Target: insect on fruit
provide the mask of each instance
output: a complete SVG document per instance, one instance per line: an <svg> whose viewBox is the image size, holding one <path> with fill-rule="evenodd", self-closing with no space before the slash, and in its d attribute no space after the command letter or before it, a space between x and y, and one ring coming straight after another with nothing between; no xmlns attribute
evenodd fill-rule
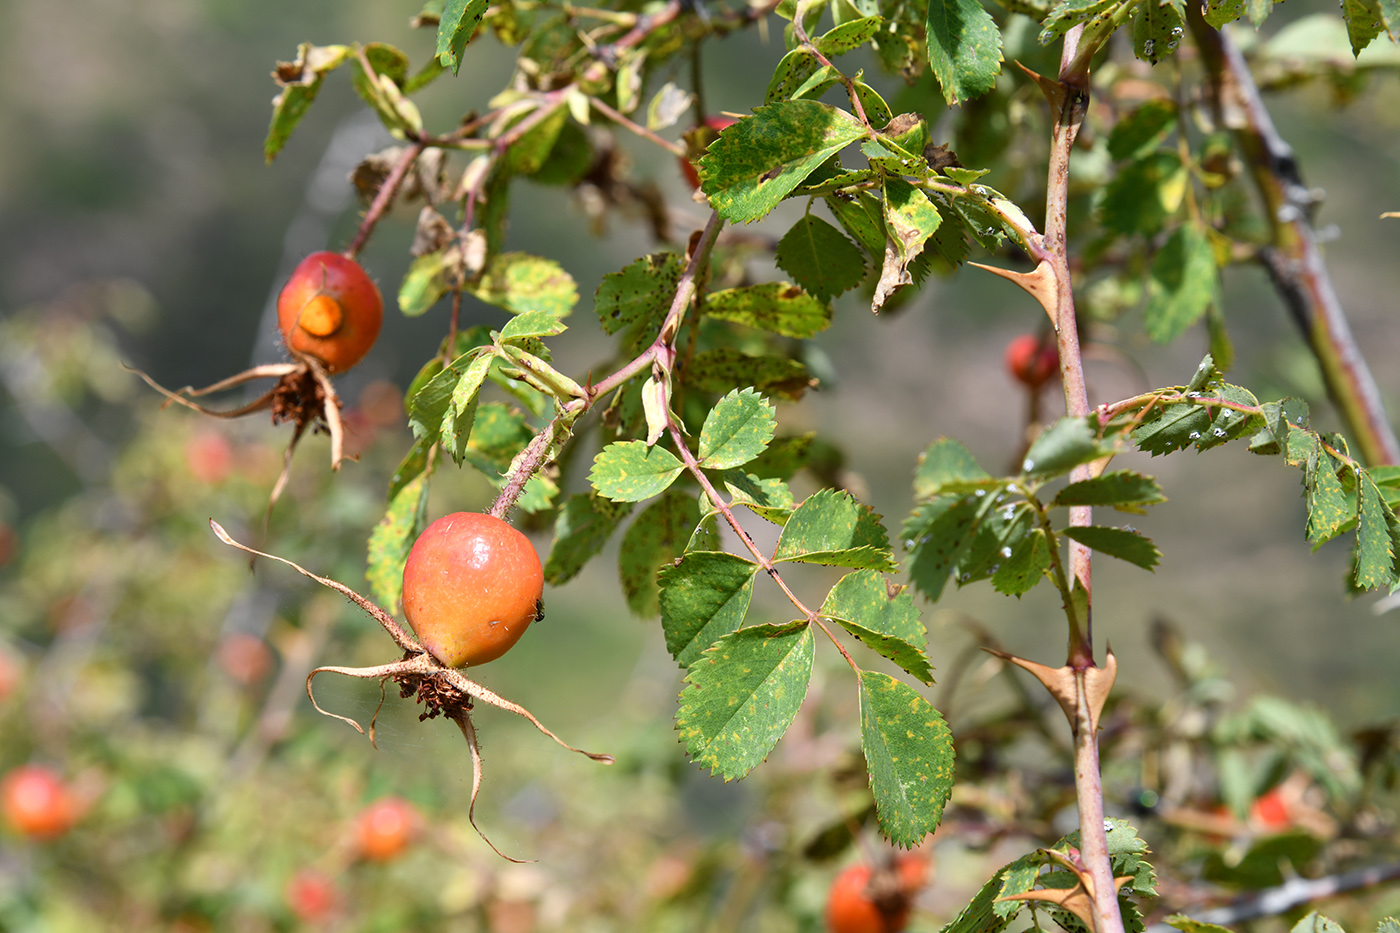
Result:
<svg viewBox="0 0 1400 933"><path fill-rule="evenodd" d="M436 520L419 536L408 556L403 573L403 604L405 616L425 648L447 667L476 666L500 657L516 643L529 625L539 617L544 574L538 555L529 540L509 524L490 515L459 511Z"/></svg>

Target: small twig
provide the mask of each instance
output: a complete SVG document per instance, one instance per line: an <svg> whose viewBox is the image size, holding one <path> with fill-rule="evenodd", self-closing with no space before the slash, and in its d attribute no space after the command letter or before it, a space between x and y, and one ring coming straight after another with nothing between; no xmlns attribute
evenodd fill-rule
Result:
<svg viewBox="0 0 1400 933"><path fill-rule="evenodd" d="M601 100L595 97L590 97L589 101L591 106L610 119L639 137L644 138L660 146L676 156L683 158L687 155L686 149L679 144L665 139L653 131L636 123Z"/></svg>
<svg viewBox="0 0 1400 933"><path fill-rule="evenodd" d="M385 611L344 584L315 574L292 561L248 547L233 539L216 520L210 519L210 527L222 542L251 554L279 562L345 596L379 623L401 649L417 654L425 652L423 648Z"/></svg>

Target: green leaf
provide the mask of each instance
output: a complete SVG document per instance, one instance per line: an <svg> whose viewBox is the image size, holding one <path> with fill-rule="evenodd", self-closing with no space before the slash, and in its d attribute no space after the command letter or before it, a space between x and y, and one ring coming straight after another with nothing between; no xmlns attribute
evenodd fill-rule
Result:
<svg viewBox="0 0 1400 933"><path fill-rule="evenodd" d="M820 615L837 622L869 647L895 663L922 682L932 684L932 669L923 650L926 640L926 630L907 587L890 583L884 575L874 570L858 570L844 576L829 592L820 610Z"/></svg>
<svg viewBox="0 0 1400 933"><path fill-rule="evenodd" d="M821 71L826 70L811 50L799 47L788 52L776 66L767 88L764 103L771 103L800 97L821 95L809 95L811 79ZM839 78L834 72L829 80L833 83Z"/></svg>
<svg viewBox="0 0 1400 933"><path fill-rule="evenodd" d="M808 100L779 101L759 107L753 115L726 129L697 164L703 189L715 210L732 222L749 222L765 215L823 161L868 132L851 114L826 104Z"/></svg>
<svg viewBox="0 0 1400 933"><path fill-rule="evenodd" d="M645 441L626 441L609 444L596 456L589 480L601 495L615 501L635 502L657 495L666 489L684 469L683 463L668 451L659 446L648 447Z"/></svg>
<svg viewBox="0 0 1400 933"><path fill-rule="evenodd" d="M672 301L685 266L684 260L675 252L654 253L636 260L620 271L605 275L595 294L595 310L606 333L614 334L626 327L642 323L652 323L656 332Z"/></svg>
<svg viewBox="0 0 1400 933"><path fill-rule="evenodd" d="M1359 476L1360 494L1354 581L1358 589L1365 590L1390 587L1397 582L1396 563L1397 544L1393 534L1393 514L1387 509L1374 481L1364 473Z"/></svg>
<svg viewBox="0 0 1400 933"><path fill-rule="evenodd" d="M438 442L445 425L459 443L454 445L458 462L466 439L462 434L470 434L470 412L474 410L470 403L481 384L493 358L489 352L473 351L460 356L430 379L412 398L408 410L409 423L415 437L429 444Z"/></svg>
<svg viewBox="0 0 1400 933"><path fill-rule="evenodd" d="M1312 910L1291 928L1290 933L1346 933L1344 927L1335 920Z"/></svg>
<svg viewBox="0 0 1400 933"><path fill-rule="evenodd" d="M992 587L998 592L1019 597L1033 588L1041 581L1051 566L1050 547L1044 531L1039 528L1034 528L1015 545L1009 558L1005 559L998 570L992 576Z"/></svg>
<svg viewBox="0 0 1400 933"><path fill-rule="evenodd" d="M1101 526L1074 526L1063 529L1062 534L1098 552L1124 560L1150 571L1158 564L1161 554L1150 539L1133 530Z"/></svg>
<svg viewBox="0 0 1400 933"><path fill-rule="evenodd" d="M1236 438L1251 427L1261 423L1259 416L1222 406L1215 411L1208 430L1196 442L1197 450L1202 451L1218 446ZM1217 389L1218 396L1226 401L1245 406L1258 407L1258 399L1248 390L1236 385L1224 384Z"/></svg>
<svg viewBox="0 0 1400 933"><path fill-rule="evenodd" d="M555 261L518 252L496 254L478 281L468 288L478 299L516 314L532 311L544 311L562 319L571 312L578 299L577 287L572 277Z"/></svg>
<svg viewBox="0 0 1400 933"><path fill-rule="evenodd" d="M778 356L750 356L737 348L722 347L698 353L685 371L684 382L703 392L725 393L740 387L752 387L766 396L776 395L793 400L801 397L812 381L805 366L800 361Z"/></svg>
<svg viewBox="0 0 1400 933"><path fill-rule="evenodd" d="M760 454L772 438L776 425L773 407L751 388L732 391L717 401L705 420L701 434L698 459L702 467L709 469L726 469L743 465Z"/></svg>
<svg viewBox="0 0 1400 933"><path fill-rule="evenodd" d="M1160 417L1138 427L1133 433L1133 438L1140 448L1154 456L1182 449L1196 442L1210 429L1211 416L1203 407L1187 403L1179 403L1167 406Z"/></svg>
<svg viewBox="0 0 1400 933"><path fill-rule="evenodd" d="M975 538L981 523L994 502L994 497L959 496L951 495L941 497L919 507L905 521L901 534L910 553L909 564L911 578L916 588L933 602L939 598L955 566L960 562Z"/></svg>
<svg viewBox="0 0 1400 933"><path fill-rule="evenodd" d="M280 152L319 92L325 75L345 62L354 51L347 45L315 46L310 43L302 43L298 48L297 60L291 63L279 63L273 74L283 90L273 99L273 114L264 146L265 159L270 164Z"/></svg>
<svg viewBox="0 0 1400 933"><path fill-rule="evenodd" d="M1136 159L1155 149L1176 126L1178 119L1176 103L1168 98L1147 101L1119 120L1115 125L1108 138L1108 154L1115 160Z"/></svg>
<svg viewBox="0 0 1400 933"><path fill-rule="evenodd" d="M1112 453L1112 449L1100 444L1086 418L1063 417L1041 433L1031 445L1022 464L1022 469L1027 475L1050 476L1064 473L1081 464L1090 462Z"/></svg>
<svg viewBox="0 0 1400 933"><path fill-rule="evenodd" d="M1341 7L1347 28L1347 33L1353 55L1358 56L1385 28L1378 0L1342 0Z"/></svg>
<svg viewBox="0 0 1400 933"><path fill-rule="evenodd" d="M689 667L702 653L719 639L739 629L747 612L752 597L753 579L759 568L756 563L726 552L690 550L679 563L663 567L657 577L659 588L659 606L667 648L681 667Z"/></svg>
<svg viewBox="0 0 1400 933"><path fill-rule="evenodd" d="M994 86L1003 60L1001 32L992 17L978 0L930 0L927 7L926 24L928 61L949 106L980 96Z"/></svg>
<svg viewBox="0 0 1400 933"><path fill-rule="evenodd" d="M944 437L934 441L919 457L913 484L915 499L924 501L949 493L964 493L997 481L978 465L970 451L959 441Z"/></svg>
<svg viewBox="0 0 1400 933"><path fill-rule="evenodd" d="M593 493L579 493L571 496L559 510L555 520L553 544L544 566L544 580L552 586L560 586L576 576L586 562L599 553L618 525L631 510L631 504L614 502Z"/></svg>
<svg viewBox="0 0 1400 933"><path fill-rule="evenodd" d="M899 249L901 259L906 263L912 260L924 247L925 243L941 224L942 217L924 192L900 178L891 176L886 178L884 186L886 231Z"/></svg>
<svg viewBox="0 0 1400 933"><path fill-rule="evenodd" d="M1012 915L1002 916L998 911L1008 909L1018 912L1023 902L1017 901L999 901L1009 865L1001 869L988 880L963 910L951 921L941 929L938 933L997 933L1006 928Z"/></svg>
<svg viewBox="0 0 1400 933"><path fill-rule="evenodd" d="M826 329L831 319L831 310L825 303L805 293L802 289L787 282L769 282L718 291L707 296L704 308L708 316L795 338L808 338ZM837 237L841 235L827 225ZM845 241L854 252L855 247Z"/></svg>
<svg viewBox="0 0 1400 933"><path fill-rule="evenodd" d="M790 489L781 478L760 478L739 470L730 470L722 474L723 485L732 497L731 506L745 505L761 517L776 524L785 524L792 512L794 499ZM707 501L705 508L712 507Z"/></svg>
<svg viewBox="0 0 1400 933"><path fill-rule="evenodd" d="M1074 26L1091 18L1106 13L1114 7L1121 5L1121 0L1062 0L1053 6L1049 15L1043 22L1039 39L1040 45L1047 45Z"/></svg>
<svg viewBox="0 0 1400 933"><path fill-rule="evenodd" d="M813 454L815 434L810 432L805 434L777 436L760 456L746 465L746 471L759 478L777 477L786 480L790 479L802 468L807 465Z"/></svg>
<svg viewBox="0 0 1400 933"><path fill-rule="evenodd" d="M699 519L699 511L695 498L676 489L668 489L658 500L646 508L629 527L621 541L618 560L621 585L630 610L638 616L648 617L656 614L659 608L657 576L659 570L684 554L686 545Z"/></svg>
<svg viewBox="0 0 1400 933"><path fill-rule="evenodd" d="M876 35L884 21L881 16L868 16L839 24L813 42L816 49L828 58L839 56L865 45Z"/></svg>
<svg viewBox="0 0 1400 933"><path fill-rule="evenodd" d="M554 311L533 310L522 312L511 319L500 331L501 341L518 341L524 338L553 336L563 332L567 327Z"/></svg>
<svg viewBox="0 0 1400 933"><path fill-rule="evenodd" d="M554 105L542 119L523 134L506 150L505 159L506 168L512 175L531 176L540 171L546 164L564 128L569 122L569 111L562 102ZM530 117L537 111L531 110L521 113L517 119L511 121L507 128Z"/></svg>
<svg viewBox="0 0 1400 933"><path fill-rule="evenodd" d="M895 566L885 530L878 515L843 490L826 489L809 496L793 513L786 523L773 556L774 561L792 561L858 568L893 570Z"/></svg>
<svg viewBox="0 0 1400 933"><path fill-rule="evenodd" d="M1160 231L1179 206L1186 190L1189 175L1178 154L1170 151L1153 151L1123 167L1104 188L1101 206L1101 222L1110 231L1127 235L1138 233L1150 236Z"/></svg>
<svg viewBox="0 0 1400 933"><path fill-rule="evenodd" d="M503 402L478 404L465 454L467 461L488 476L505 473L514 458L537 434L527 423L523 412Z"/></svg>
<svg viewBox="0 0 1400 933"><path fill-rule="evenodd" d="M1153 64L1174 53L1184 32L1184 10L1181 5L1182 0L1144 0L1138 5L1134 21L1134 50L1136 57Z"/></svg>
<svg viewBox="0 0 1400 933"><path fill-rule="evenodd" d="M1190 224L1184 224L1175 231L1154 258L1149 278L1148 299L1144 314L1146 331L1153 340L1163 343L1170 342L1182 334L1204 314L1208 305L1215 299L1218 289L1218 276L1213 249L1206 234Z"/></svg>
<svg viewBox="0 0 1400 933"><path fill-rule="evenodd" d="M387 498L391 501L397 496L401 489L427 469L429 462L428 454L432 445L419 440L415 442L398 466L392 475Z"/></svg>
<svg viewBox="0 0 1400 933"><path fill-rule="evenodd" d="M462 271L461 254L456 248L448 248L416 257L405 274L398 293L398 302L401 312L408 317L421 316L441 299L452 286L454 276Z"/></svg>
<svg viewBox="0 0 1400 933"><path fill-rule="evenodd" d="M1166 501L1160 486L1153 477L1130 470L1121 470L1103 474L1098 477L1070 484L1061 490L1051 502L1051 506L1115 506L1127 504L1150 504Z"/></svg>
<svg viewBox="0 0 1400 933"><path fill-rule="evenodd" d="M373 529L369 538L366 577L375 600L392 614L397 611L401 595L404 566L410 549L427 525L428 484L426 474L421 473L401 487L391 498L386 513Z"/></svg>
<svg viewBox="0 0 1400 933"><path fill-rule="evenodd" d="M814 654L814 641L809 624L802 622L784 626L762 625L742 629L721 639L692 665L681 693L676 719L677 729L691 760L728 780L742 778L767 757L795 718L809 686Z"/></svg>
<svg viewBox="0 0 1400 933"><path fill-rule="evenodd" d="M777 266L792 277L805 290L823 304L859 284L866 274L865 259L859 248L831 224L810 213L797 221L780 240L776 248L775 259ZM829 321L829 314L822 324L822 330Z"/></svg>
<svg viewBox="0 0 1400 933"><path fill-rule="evenodd" d="M990 578L1000 570L1001 563L1013 556L1015 547L1031 532L1035 519L1034 510L1026 502L998 505L1001 495L992 500L992 508L985 512L972 540L956 566L957 581L960 588L974 582Z"/></svg>
<svg viewBox="0 0 1400 933"><path fill-rule="evenodd" d="M459 72L465 47L472 39L478 24L489 7L489 0L446 0L438 25L436 55L441 64L452 71L455 76Z"/></svg>
<svg viewBox="0 0 1400 933"><path fill-rule="evenodd" d="M867 191L857 191L849 198L834 196L826 196L826 203L843 228L872 258L877 264L883 261L885 250L886 236L884 220L884 205L882 200L875 197Z"/></svg>
<svg viewBox="0 0 1400 933"><path fill-rule="evenodd" d="M1288 398L1275 402L1264 403L1261 407L1263 416L1264 426L1251 439L1250 452L1263 455L1274 455L1282 453L1287 449L1291 430L1295 425L1302 429L1310 423L1310 414L1307 404L1300 399Z"/></svg>
<svg viewBox="0 0 1400 933"><path fill-rule="evenodd" d="M1208 0L1205 15L1206 22L1216 29L1222 28L1225 24L1235 21L1245 14L1247 6L1247 0Z"/></svg>
<svg viewBox="0 0 1400 933"><path fill-rule="evenodd" d="M492 355L483 353L476 356L453 388L448 404L443 413L438 432L440 446L460 465L474 424L479 392L493 361Z"/></svg>
<svg viewBox="0 0 1400 933"><path fill-rule="evenodd" d="M918 844L938 827L953 784L954 747L950 730L937 710L916 690L888 675L864 670L859 676L863 750L869 770L881 830L892 843L907 848Z"/></svg>

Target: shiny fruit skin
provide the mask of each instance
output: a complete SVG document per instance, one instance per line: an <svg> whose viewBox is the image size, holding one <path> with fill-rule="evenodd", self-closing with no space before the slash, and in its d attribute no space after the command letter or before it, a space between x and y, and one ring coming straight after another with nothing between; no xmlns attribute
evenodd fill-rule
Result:
<svg viewBox="0 0 1400 933"><path fill-rule="evenodd" d="M424 647L441 662L452 667L484 664L499 657L515 644L538 613L543 584L542 566L534 547L525 536L504 521L482 513L457 512L436 520L419 537L408 554L403 577L403 603L405 616Z"/></svg>
<svg viewBox="0 0 1400 933"><path fill-rule="evenodd" d="M421 825L421 817L414 806L402 798L390 796L377 800L360 813L356 826L358 850L363 857L371 861L382 862L392 860L404 852L416 836Z"/></svg>
<svg viewBox="0 0 1400 933"><path fill-rule="evenodd" d="M909 918L910 909L907 904L892 914L886 914L871 900L868 891L873 870L868 865L857 864L848 867L838 874L829 892L826 913L827 928L832 933L896 933L903 930Z"/></svg>
<svg viewBox="0 0 1400 933"><path fill-rule="evenodd" d="M309 254L296 268L279 295L277 304L279 328L288 348L319 360L329 373L343 372L356 364L374 344L382 325L383 303L379 289L357 262L338 253L323 251Z"/></svg>
<svg viewBox="0 0 1400 933"><path fill-rule="evenodd" d="M702 156L721 131L737 122L734 118L722 116L710 116L687 135L687 144L694 154L689 158L680 158L681 171L689 186L693 190L700 188L700 182L694 162Z"/></svg>
<svg viewBox="0 0 1400 933"><path fill-rule="evenodd" d="M1012 377L1031 388L1038 388L1056 375L1059 370L1058 352L1054 346L1043 344L1040 337L1030 334L1022 334L1011 340L1005 349L1004 362L1007 370Z"/></svg>
<svg viewBox="0 0 1400 933"><path fill-rule="evenodd" d="M26 765L11 771L0 785L0 802L9 823L22 834L37 839L51 839L63 835L71 828L76 818L75 802L62 778L49 768L39 765Z"/></svg>

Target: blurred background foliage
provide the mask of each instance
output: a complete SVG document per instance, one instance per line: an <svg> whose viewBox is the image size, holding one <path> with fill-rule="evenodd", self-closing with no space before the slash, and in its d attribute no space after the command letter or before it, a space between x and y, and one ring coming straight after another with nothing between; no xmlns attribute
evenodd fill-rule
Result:
<svg viewBox="0 0 1400 933"><path fill-rule="evenodd" d="M278 565L249 566L207 531L212 515L244 541L255 540L288 435L259 419L216 423L161 405L121 364L139 366L167 385L203 384L278 355L267 305L292 261L312 249L343 246L358 218L345 175L357 157L386 144L344 80L332 80L274 167L262 163L273 62L292 58L297 43L386 39L423 62L433 36L408 29L409 8L391 4L144 0L63 5L13 0L0 9L0 451L0 772L35 761L61 773L73 800L75 829L46 843L0 829L0 930L492 929L815 930L836 865L879 852L868 828L849 836L869 816L856 751L855 692L820 673L797 724L753 778L725 786L684 762L670 722L680 678L652 627L627 615L607 553L576 581L547 593L548 619L481 679L531 709L572 743L618 755L611 769L562 753L511 716L482 712L487 779L478 816L499 846L535 864L511 865L492 856L466 825L470 767L460 736L391 696L378 716L378 746L309 708L301 683L311 666L390 661L390 644L366 617ZM1110 811L1138 820L1164 865L1164 894L1180 902L1393 856L1396 620L1342 596L1345 547L1308 554L1295 473L1230 450L1129 464L1157 473L1172 500L1138 522L1167 555L1157 575L1105 565L1096 577L1096 620L1125 667L1104 740ZM853 297L815 346L826 359L825 389L782 411L787 425L820 431L847 450L845 480L887 516L903 514L914 456L936 435L958 436L988 465L1013 457L1026 398L1000 366L1005 341L1040 324L1036 307L1008 285L970 272L932 283L901 313L873 321ZM1061 637L1048 587L1017 602L978 588L952 594L925 616L940 683L931 694L958 736L961 779L913 928L938 929L997 866L1068 829L1074 800L1064 728L1025 683L973 649L983 643L1051 662ZM1400 205L1400 84L1393 75L1343 85L1309 82L1269 97L1309 181L1328 191L1317 222L1336 226L1327 257L1338 289L1392 411L1400 410L1396 229L1375 216ZM279 553L356 587L363 581L365 537L382 513L386 481L407 441L398 394L443 334L440 312L410 322L389 311L383 338L365 364L338 381L361 460L329 475L324 437L306 440L267 534ZM1231 378L1265 395L1302 394L1325 412L1314 364L1260 272L1228 274L1225 307L1240 356ZM588 295L600 277L652 248L641 227L613 217L605 239L561 192L520 186L508 246L559 259ZM1185 379L1204 347L1197 332L1166 349L1149 345L1131 316L1096 328L1088 379L1098 402ZM706 48L708 109L746 111L777 55L753 32ZM513 52L490 40L473 45L459 78L436 82L420 101L430 122L482 108L509 70ZM425 820L406 854L384 863L365 858L354 820L368 803L389 794L407 798ZM391 295L407 263L409 208L382 227L362 259ZM689 208L671 157L624 140L635 173ZM434 486L432 514L488 504L487 485L447 470ZM582 316L555 354L562 370L585 374L604 347ZM379 704L373 685L324 683L322 704L366 723ZM1379 889L1333 910L1356 923L1400 909L1400 897ZM296 912L295 878L310 870L334 885L324 912ZM463 324L497 321L474 305ZM1168 809L1143 787L1172 788ZM1000 169L1015 178L1016 146Z"/></svg>

